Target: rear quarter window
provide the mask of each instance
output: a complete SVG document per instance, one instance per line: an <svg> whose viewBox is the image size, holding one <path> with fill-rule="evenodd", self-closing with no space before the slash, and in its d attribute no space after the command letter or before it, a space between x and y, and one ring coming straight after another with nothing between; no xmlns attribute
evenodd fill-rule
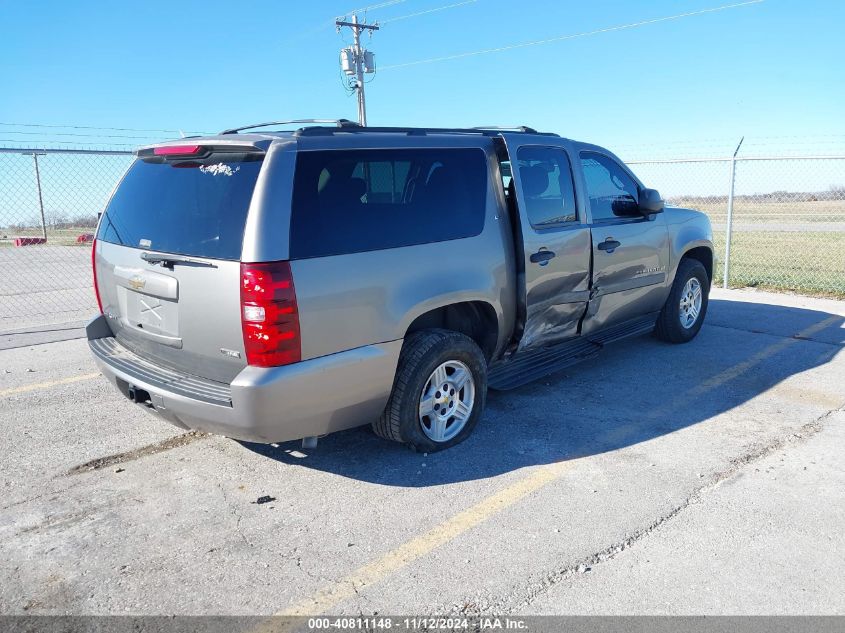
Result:
<svg viewBox="0 0 845 633"><path fill-rule="evenodd" d="M228 260L240 260L245 222L263 156L259 154L215 153L203 158L149 162L139 159L132 165L110 201L100 225L97 239L125 246L169 253Z"/></svg>
<svg viewBox="0 0 845 633"><path fill-rule="evenodd" d="M307 151L298 154L294 184L290 242L291 259L297 259L378 250L465 238L480 234L483 229L486 204L487 165L485 153L481 149L460 148L456 149L397 149Z"/></svg>

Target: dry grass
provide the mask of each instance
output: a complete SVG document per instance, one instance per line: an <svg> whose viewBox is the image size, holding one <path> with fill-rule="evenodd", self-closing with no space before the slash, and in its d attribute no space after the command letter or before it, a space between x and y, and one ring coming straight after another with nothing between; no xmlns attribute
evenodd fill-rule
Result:
<svg viewBox="0 0 845 633"><path fill-rule="evenodd" d="M845 222L845 200L824 200L786 201L782 202L753 200L739 198L734 201L734 220L738 222L768 224L831 222ZM727 205L725 201L709 203L697 198L674 198L669 202L674 206L697 209L707 214L713 223L725 223L727 215Z"/></svg>

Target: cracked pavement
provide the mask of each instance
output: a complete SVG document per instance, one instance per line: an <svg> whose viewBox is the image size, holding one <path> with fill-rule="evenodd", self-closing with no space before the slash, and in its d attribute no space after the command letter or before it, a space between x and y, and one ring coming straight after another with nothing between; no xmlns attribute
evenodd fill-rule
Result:
<svg viewBox="0 0 845 633"><path fill-rule="evenodd" d="M845 536L845 467L841 458L845 444L845 302L759 292L716 290L701 336L688 346L669 346L646 336L608 347L600 356L516 391L488 394L488 408L473 438L452 450L432 455L415 454L359 428L322 439L316 450L243 444L216 436L189 437L131 404L98 377L0 396L0 491L0 614L272 614L312 599L333 613L638 614L845 613ZM0 349L0 392L92 373L95 368L82 339ZM554 472L504 504L491 504L483 516L457 528L453 518L546 472ZM410 547L419 536L453 530L426 550Z"/></svg>

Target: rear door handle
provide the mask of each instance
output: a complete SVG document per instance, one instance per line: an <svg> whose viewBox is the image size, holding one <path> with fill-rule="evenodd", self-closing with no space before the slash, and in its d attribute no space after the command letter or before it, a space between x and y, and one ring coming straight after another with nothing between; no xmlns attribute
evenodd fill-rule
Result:
<svg viewBox="0 0 845 633"><path fill-rule="evenodd" d="M607 238L606 240L598 244L597 249L611 253L622 244L620 242L611 238Z"/></svg>
<svg viewBox="0 0 845 633"><path fill-rule="evenodd" d="M541 250L533 254L529 258L532 263L537 263L542 266L548 265L548 261L557 256L554 252L547 250Z"/></svg>

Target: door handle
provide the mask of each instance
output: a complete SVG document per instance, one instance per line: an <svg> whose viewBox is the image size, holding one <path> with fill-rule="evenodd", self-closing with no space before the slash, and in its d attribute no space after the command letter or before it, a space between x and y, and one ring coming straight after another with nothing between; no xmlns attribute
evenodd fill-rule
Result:
<svg viewBox="0 0 845 633"><path fill-rule="evenodd" d="M554 252L547 250L541 250L533 254L529 258L532 263L537 263L542 266L548 265L548 261L557 256Z"/></svg>
<svg viewBox="0 0 845 633"><path fill-rule="evenodd" d="M620 241L614 240L611 238L606 238L606 240L598 244L597 248L608 253L613 253L615 249L622 245Z"/></svg>

